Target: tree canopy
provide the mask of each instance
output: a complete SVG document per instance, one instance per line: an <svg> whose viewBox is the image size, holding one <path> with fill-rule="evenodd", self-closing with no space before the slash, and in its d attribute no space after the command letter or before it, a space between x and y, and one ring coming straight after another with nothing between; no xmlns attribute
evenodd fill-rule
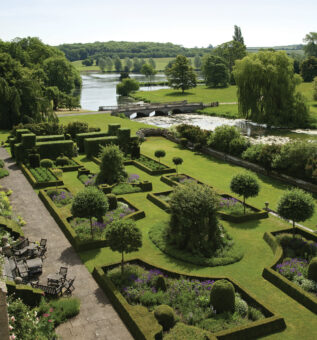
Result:
<svg viewBox="0 0 317 340"><path fill-rule="evenodd" d="M128 96L131 92L139 90L139 83L137 80L128 78L124 78L121 83L118 83L116 87L116 93L122 96Z"/></svg>
<svg viewBox="0 0 317 340"><path fill-rule="evenodd" d="M202 66L202 73L205 79L206 85L209 87L215 87L220 86L224 87L228 85L229 81L229 75L228 68L225 61L221 58L213 55L205 55L203 59Z"/></svg>
<svg viewBox="0 0 317 340"><path fill-rule="evenodd" d="M52 108L51 101L54 101L54 109L58 105L66 106L66 99L73 95L73 90L77 87L81 87L81 79L79 74L75 68L67 61L62 52L55 48L44 44L37 38L28 37L23 39L16 38L11 42L4 42L0 41L0 126L7 129L19 123L39 122L49 120L53 121L58 119L52 113Z"/></svg>
<svg viewBox="0 0 317 340"><path fill-rule="evenodd" d="M234 25L234 33L233 37L232 37L234 41L237 41L243 44L244 44L244 39L241 32L241 28L236 25Z"/></svg>
<svg viewBox="0 0 317 340"><path fill-rule="evenodd" d="M171 66L166 68L165 72L169 82L170 86L175 89L181 89L183 94L185 90L196 87L197 83L196 75L192 67L190 66L189 61L185 56L178 55L173 63L171 63Z"/></svg>
<svg viewBox="0 0 317 340"><path fill-rule="evenodd" d="M305 38L302 40L307 43L304 47L305 54L308 56L312 56L317 57L317 32L311 32L308 34L306 34Z"/></svg>
<svg viewBox="0 0 317 340"><path fill-rule="evenodd" d="M311 56L302 62L301 67L301 74L305 82L311 82L317 75L317 57Z"/></svg>
<svg viewBox="0 0 317 340"><path fill-rule="evenodd" d="M236 61L233 73L237 86L237 91L239 106L239 112L244 118L252 120L259 123L264 123L271 125L303 126L307 122L309 110L304 100L300 93L296 92L296 87L300 82L300 77L294 73L293 66L293 61L288 57L284 51L276 52L266 51L262 51L257 53L251 54L241 60Z"/></svg>

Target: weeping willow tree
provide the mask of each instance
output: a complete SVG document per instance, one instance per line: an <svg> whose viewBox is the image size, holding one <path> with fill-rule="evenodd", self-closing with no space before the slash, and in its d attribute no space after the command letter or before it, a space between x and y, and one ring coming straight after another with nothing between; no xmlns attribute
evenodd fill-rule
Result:
<svg viewBox="0 0 317 340"><path fill-rule="evenodd" d="M233 72L237 87L237 92L239 104L239 112L245 118L260 123L264 123L269 125L296 126L304 126L307 122L309 114L308 108L301 94L296 91L296 86L300 83L301 79L298 75L294 74L293 67L293 61L284 52L262 51L255 54L251 54L241 60L237 60Z"/></svg>

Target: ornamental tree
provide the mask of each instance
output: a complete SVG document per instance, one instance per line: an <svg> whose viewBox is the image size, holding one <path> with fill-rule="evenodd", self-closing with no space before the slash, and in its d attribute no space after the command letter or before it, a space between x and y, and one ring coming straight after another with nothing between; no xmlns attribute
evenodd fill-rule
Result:
<svg viewBox="0 0 317 340"><path fill-rule="evenodd" d="M166 68L165 71L170 86L175 89L181 89L183 94L185 90L196 87L197 83L196 75L193 69L190 65L189 60L184 56L178 55L171 65L171 66Z"/></svg>
<svg viewBox="0 0 317 340"><path fill-rule="evenodd" d="M108 200L106 196L99 190L95 187L89 186L75 196L71 208L71 212L74 217L89 218L92 238L93 238L93 234L92 219L94 217L98 219L102 219L102 218L106 213L109 207Z"/></svg>
<svg viewBox="0 0 317 340"><path fill-rule="evenodd" d="M234 176L231 181L230 186L231 191L239 195L239 196L243 196L244 213L245 215L245 202L246 198L253 197L257 196L259 192L260 188L258 183L255 177L252 175L248 173L242 173Z"/></svg>
<svg viewBox="0 0 317 340"><path fill-rule="evenodd" d="M134 79L126 78L121 82L117 84L116 89L117 94L121 95L122 96L128 96L131 92L139 90L139 82Z"/></svg>
<svg viewBox="0 0 317 340"><path fill-rule="evenodd" d="M182 164L183 163L183 159L180 157L173 157L173 162L176 167L177 175L178 173L178 166Z"/></svg>
<svg viewBox="0 0 317 340"><path fill-rule="evenodd" d="M302 222L309 218L313 215L315 207L312 195L298 188L293 188L293 189L286 191L280 199L278 203L277 212L281 217L285 219L292 220L293 228L293 236L295 236L295 222Z"/></svg>
<svg viewBox="0 0 317 340"><path fill-rule="evenodd" d="M128 176L127 175L124 169L124 157L122 152L117 145L113 145L109 145L101 148L100 159L101 157L100 171L97 176L96 180L96 184L101 184L105 183L110 185L121 181Z"/></svg>
<svg viewBox="0 0 317 340"><path fill-rule="evenodd" d="M112 251L116 251L121 253L121 272L123 275L124 267L124 253L130 253L138 250L142 245L142 234L140 230L136 225L134 221L130 219L122 220L124 219L116 220L110 224L106 231L106 238L109 243L109 246Z"/></svg>
<svg viewBox="0 0 317 340"><path fill-rule="evenodd" d="M225 87L228 85L229 81L229 71L227 66L225 60L220 57L212 55L207 55L203 57L202 69L202 73L205 79L205 82L208 87L215 87L219 86L221 87Z"/></svg>
<svg viewBox="0 0 317 340"><path fill-rule="evenodd" d="M48 177L48 169L53 167L54 164L52 160L48 159L42 159L40 162L40 166L46 169L46 174Z"/></svg>
<svg viewBox="0 0 317 340"><path fill-rule="evenodd" d="M217 212L219 205L219 199L217 195L209 186L197 184L193 181L176 187L170 199L170 208L171 214L170 227L168 231L168 237L177 248L185 250L195 254L200 254L209 257L218 246L221 241L219 236L220 232L218 227Z"/></svg>
<svg viewBox="0 0 317 340"><path fill-rule="evenodd" d="M156 150L155 153L155 157L159 159L159 164L160 162L160 158L161 158L165 157L166 153L164 150Z"/></svg>
<svg viewBox="0 0 317 340"><path fill-rule="evenodd" d="M154 67L153 67L149 64L145 63L141 68L140 72L146 76L147 77L149 77L149 81L151 82L151 77L155 75L157 72Z"/></svg>

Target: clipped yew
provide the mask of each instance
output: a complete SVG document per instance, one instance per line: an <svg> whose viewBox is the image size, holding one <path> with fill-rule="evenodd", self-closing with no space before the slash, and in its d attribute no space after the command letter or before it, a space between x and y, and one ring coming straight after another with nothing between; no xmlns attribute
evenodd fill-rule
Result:
<svg viewBox="0 0 317 340"><path fill-rule="evenodd" d="M223 279L215 282L212 287L210 293L210 303L213 307L215 311L216 309L217 314L225 312L233 312L235 307L235 290L233 284L227 280Z"/></svg>
<svg viewBox="0 0 317 340"><path fill-rule="evenodd" d="M166 153L164 150L156 150L155 153L155 157L159 159L159 163L160 163L160 159L164 157L165 157Z"/></svg>
<svg viewBox="0 0 317 340"><path fill-rule="evenodd" d="M308 268L307 276L309 280L313 280L313 281L317 282L317 257L314 257L310 262Z"/></svg>

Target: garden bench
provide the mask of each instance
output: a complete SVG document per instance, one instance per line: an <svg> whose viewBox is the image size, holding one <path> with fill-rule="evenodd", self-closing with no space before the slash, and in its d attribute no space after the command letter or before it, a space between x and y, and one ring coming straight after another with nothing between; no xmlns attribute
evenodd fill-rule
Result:
<svg viewBox="0 0 317 340"><path fill-rule="evenodd" d="M62 285L56 286L47 286L36 283L31 283L31 285L33 288L37 288L43 290L44 293L50 295L55 296L59 296L57 295L61 294L62 289Z"/></svg>
<svg viewBox="0 0 317 340"><path fill-rule="evenodd" d="M62 293L62 295L67 294L67 295L71 295L72 291L74 291L75 288L73 284L74 284L75 278L75 277L71 279L65 281L63 285L65 289L66 289L64 293Z"/></svg>

